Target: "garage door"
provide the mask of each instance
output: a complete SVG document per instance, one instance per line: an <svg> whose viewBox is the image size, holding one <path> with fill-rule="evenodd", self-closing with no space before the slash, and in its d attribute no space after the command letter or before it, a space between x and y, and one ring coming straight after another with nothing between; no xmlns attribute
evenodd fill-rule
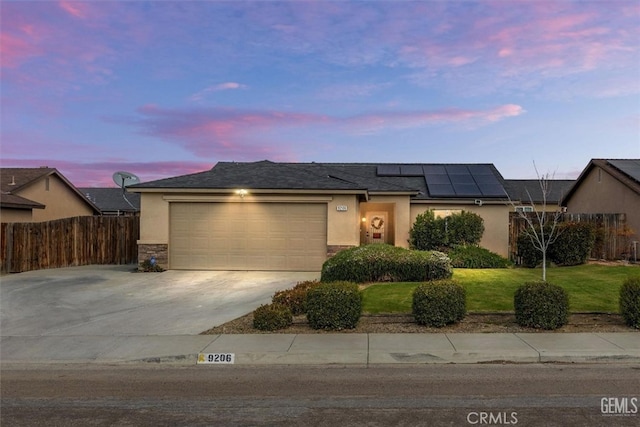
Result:
<svg viewBox="0 0 640 427"><path fill-rule="evenodd" d="M170 240L169 247L170 269L234 270L315 271L319 271L326 258L326 227L327 209L326 204L264 203L170 203Z"/></svg>

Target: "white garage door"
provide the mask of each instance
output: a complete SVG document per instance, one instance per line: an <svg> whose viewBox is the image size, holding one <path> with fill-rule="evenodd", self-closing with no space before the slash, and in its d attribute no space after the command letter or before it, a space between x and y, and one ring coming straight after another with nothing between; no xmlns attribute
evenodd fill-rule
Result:
<svg viewBox="0 0 640 427"><path fill-rule="evenodd" d="M325 204L265 203L170 203L170 240L169 247L170 269L307 271L319 271L326 258L327 208Z"/></svg>

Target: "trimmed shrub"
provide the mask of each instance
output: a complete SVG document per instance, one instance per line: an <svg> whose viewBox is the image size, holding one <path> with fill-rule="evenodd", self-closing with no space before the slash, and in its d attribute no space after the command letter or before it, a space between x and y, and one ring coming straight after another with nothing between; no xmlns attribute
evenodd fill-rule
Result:
<svg viewBox="0 0 640 427"><path fill-rule="evenodd" d="M314 281L308 281L300 282L291 289L277 291L272 298L272 303L282 305L288 307L294 316L300 315L306 313L306 301L308 290L321 284L316 280Z"/></svg>
<svg viewBox="0 0 640 427"><path fill-rule="evenodd" d="M450 259L444 253L433 251L414 251L385 244L371 244L341 251L326 261L323 265L321 276L321 282L342 281L349 281L359 283L393 281L425 281L452 277L452 272Z"/></svg>
<svg viewBox="0 0 640 427"><path fill-rule="evenodd" d="M559 225L559 232L557 240L553 242L549 249L548 256L555 264L567 266L584 264L589 257L594 246L596 238L596 232L595 227L591 224L583 222L570 222Z"/></svg>
<svg viewBox="0 0 640 427"><path fill-rule="evenodd" d="M445 218L446 230L446 241L448 246L461 245L477 245L480 241L484 232L483 218L473 212L463 211L462 212L453 214Z"/></svg>
<svg viewBox="0 0 640 427"><path fill-rule="evenodd" d="M514 295L514 305L516 321L521 326L534 328L551 330L559 328L568 322L569 308L569 300L567 292L561 287L547 282L538 281L540 282L528 282L518 288Z"/></svg>
<svg viewBox="0 0 640 427"><path fill-rule="evenodd" d="M440 280L421 284L414 290L412 308L414 318L417 323L423 325L437 327L441 327L462 320L466 314L466 296L465 289L459 284L452 280Z"/></svg>
<svg viewBox="0 0 640 427"><path fill-rule="evenodd" d="M547 254L547 262L566 266L584 264L590 255L595 244L597 235L595 227L588 223L577 223L571 222L569 223L558 224L556 232L558 238L548 247ZM542 260L542 252L535 248L529 236L534 231L527 229L519 234L517 241L518 255L521 257L523 265L532 268L541 264ZM547 225L545 231L547 237L551 231L551 227ZM536 227L536 233L539 233L539 227Z"/></svg>
<svg viewBox="0 0 640 427"><path fill-rule="evenodd" d="M309 290L307 297L307 319L310 326L314 329L323 329L332 330L351 329L356 326L360 318L362 311L362 296L356 284L351 282L333 282L329 283L324 283Z"/></svg>
<svg viewBox="0 0 640 427"><path fill-rule="evenodd" d="M269 304L267 305L262 305L253 311L253 324L254 328L266 331L272 331L286 328L292 324L293 320L291 310L287 307L277 304Z"/></svg>
<svg viewBox="0 0 640 427"><path fill-rule="evenodd" d="M623 284L620 290L619 304L620 312L626 323L628 325L635 328L640 329L640 277L634 277L632 278L628 278Z"/></svg>
<svg viewBox="0 0 640 427"><path fill-rule="evenodd" d="M457 246L449 251L447 255L448 255L454 268L506 268L512 266L512 264L508 259L479 246L469 245L464 246Z"/></svg>
<svg viewBox="0 0 640 427"><path fill-rule="evenodd" d="M442 249L446 244L445 222L443 218L435 218L433 210L428 210L423 213L418 215L409 233L410 237L409 243L411 248L425 251Z"/></svg>

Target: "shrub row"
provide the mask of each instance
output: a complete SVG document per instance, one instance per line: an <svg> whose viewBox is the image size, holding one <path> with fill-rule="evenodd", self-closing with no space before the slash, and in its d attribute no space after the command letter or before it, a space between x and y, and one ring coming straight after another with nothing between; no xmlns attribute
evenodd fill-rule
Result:
<svg viewBox="0 0 640 427"><path fill-rule="evenodd" d="M276 292L272 299L272 303L258 307L253 313L253 326L257 329L267 331L273 331L286 328L292 324L294 315L306 314L310 326L315 329L323 329L336 330L354 328L359 320L362 310L362 296L356 284L351 282L339 282L321 283L317 281L305 281L297 284L294 288Z"/></svg>
<svg viewBox="0 0 640 427"><path fill-rule="evenodd" d="M449 278L453 275L450 260L444 253L433 251L416 251L385 244L371 244L344 250L338 253L324 263L322 269L321 282L342 281L352 281L358 283L392 281L402 281L417 282Z"/></svg>

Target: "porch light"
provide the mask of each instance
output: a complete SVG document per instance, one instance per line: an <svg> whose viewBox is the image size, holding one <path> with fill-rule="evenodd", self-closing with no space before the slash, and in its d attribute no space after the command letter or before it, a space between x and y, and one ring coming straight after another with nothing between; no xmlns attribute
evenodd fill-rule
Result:
<svg viewBox="0 0 640 427"><path fill-rule="evenodd" d="M361 221L363 222L363 223L367 221L366 217L362 217Z"/></svg>
<svg viewBox="0 0 640 427"><path fill-rule="evenodd" d="M244 198L248 193L249 192L245 189L240 189L236 191L236 195L237 194L242 198Z"/></svg>

